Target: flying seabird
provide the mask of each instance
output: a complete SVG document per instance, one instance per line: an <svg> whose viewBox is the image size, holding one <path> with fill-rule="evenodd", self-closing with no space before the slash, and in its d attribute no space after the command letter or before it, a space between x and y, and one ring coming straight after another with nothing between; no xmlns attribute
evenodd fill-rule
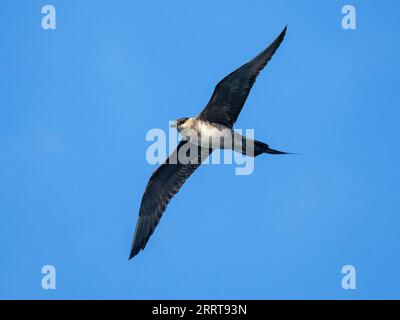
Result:
<svg viewBox="0 0 400 320"><path fill-rule="evenodd" d="M183 138L169 157L151 176L142 198L139 214L132 243L129 260L143 250L159 222L162 215L171 199L179 190L188 178L215 149L228 148L247 155L255 157L263 153L272 154L287 154L287 153L269 148L267 144L241 136L233 128L257 76L270 60L284 39L287 26L271 45L253 59L228 75L217 84L209 102L201 113L195 117L178 119L172 126L178 130ZM217 147L208 143L215 138L230 142Z"/></svg>

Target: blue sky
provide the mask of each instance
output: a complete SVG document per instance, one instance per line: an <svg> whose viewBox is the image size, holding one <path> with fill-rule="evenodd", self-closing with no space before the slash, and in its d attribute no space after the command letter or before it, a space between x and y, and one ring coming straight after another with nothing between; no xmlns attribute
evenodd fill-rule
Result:
<svg viewBox="0 0 400 320"><path fill-rule="evenodd" d="M342 30L341 23L343 1L104 1L92 2L53 0L45 3L41 1L7 1L1 5L0 16L1 51L0 103L0 298L51 299L111 298L116 299L219 299L318 298L327 299L400 298L399 120L399 31L400 5L398 1L350 1L357 11L357 30ZM154 167L146 163L145 152L150 143L145 140L147 130L154 128L168 129L168 120L197 114L204 107L218 81L262 50L276 37L287 23L288 33L284 43L257 81L237 123L236 128L254 128L256 137L276 148L301 154L286 157L261 156L255 160L255 172L249 176L235 176L233 166L219 165L201 167L172 201L145 250L132 261L127 260L142 194ZM41 7L52 3L57 11L57 29L46 31L41 28ZM343 290L341 268L347 264L355 265L357 273L357 290ZM57 273L57 290L43 290L41 268L48 264L53 265Z"/></svg>

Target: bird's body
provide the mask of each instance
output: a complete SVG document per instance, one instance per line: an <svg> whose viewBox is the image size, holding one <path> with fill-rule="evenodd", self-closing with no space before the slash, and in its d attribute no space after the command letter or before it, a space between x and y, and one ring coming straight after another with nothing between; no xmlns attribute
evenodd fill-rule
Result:
<svg viewBox="0 0 400 320"><path fill-rule="evenodd" d="M283 152L272 149L265 143L244 137L237 132L233 130L233 125L236 121L251 89L258 75L272 57L282 42L286 33L286 27L271 45L252 60L231 73L218 83L209 102L201 113L195 117L178 119L174 125L182 136L182 140L176 149L169 157L152 175L145 190L140 207L139 218L137 222L129 259L133 258L139 251L144 249L150 237L158 223L169 202L190 176L215 149L230 149L251 156L257 156L264 153L271 154L286 154Z"/></svg>
<svg viewBox="0 0 400 320"><path fill-rule="evenodd" d="M177 127L183 139L193 144L206 148L211 148L212 150L219 149L233 149L238 152L242 145L242 141L244 138L237 132L232 129L221 124L215 123L195 117L189 119L183 123L181 127Z"/></svg>

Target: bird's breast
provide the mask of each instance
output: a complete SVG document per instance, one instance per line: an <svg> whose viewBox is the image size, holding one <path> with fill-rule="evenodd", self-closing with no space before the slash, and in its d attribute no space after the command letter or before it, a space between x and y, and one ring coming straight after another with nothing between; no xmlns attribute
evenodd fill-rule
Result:
<svg viewBox="0 0 400 320"><path fill-rule="evenodd" d="M222 137L224 141L230 141L233 136L233 130L227 127L216 124L211 123L207 121L197 119L192 121L190 126L182 128L180 132L184 139L188 140L192 143L208 148L221 148L220 143Z"/></svg>

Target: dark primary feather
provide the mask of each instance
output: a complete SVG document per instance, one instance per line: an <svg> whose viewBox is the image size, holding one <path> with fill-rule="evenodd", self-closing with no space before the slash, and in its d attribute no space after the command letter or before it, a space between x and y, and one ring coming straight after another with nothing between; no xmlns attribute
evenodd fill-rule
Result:
<svg viewBox="0 0 400 320"><path fill-rule="evenodd" d="M250 91L258 75L270 60L282 42L286 34L287 26L281 33L271 45L252 60L239 68L227 76L221 81L217 85L211 98L204 110L200 113L199 117L208 121L222 124L231 128L236 121L240 113Z"/></svg>
<svg viewBox="0 0 400 320"><path fill-rule="evenodd" d="M184 183L189 177L201 164L208 156L211 152L211 150L195 146L197 152L191 152L190 149L191 146L189 142L181 141L178 146L170 156L152 175L145 190L142 200L138 219L132 243L129 259L133 258L139 251L144 249L155 228L158 224L162 215L171 199L179 190ZM188 157L185 162L179 155L185 153ZM188 163L189 161L194 163Z"/></svg>

